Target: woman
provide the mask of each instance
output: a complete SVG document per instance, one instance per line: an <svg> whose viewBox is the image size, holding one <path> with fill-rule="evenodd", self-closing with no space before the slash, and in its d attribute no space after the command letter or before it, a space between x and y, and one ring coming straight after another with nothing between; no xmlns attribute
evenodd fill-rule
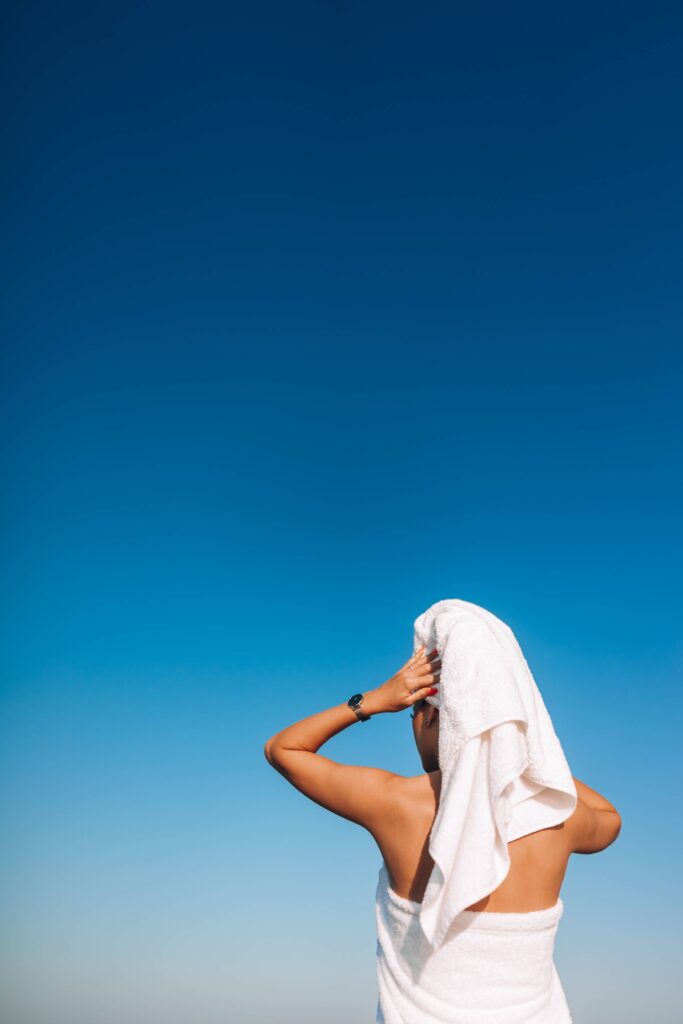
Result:
<svg viewBox="0 0 683 1024"><path fill-rule="evenodd" d="M265 757L289 782L315 802L369 830L382 855L377 901L379 1003L376 1020L382 1024L422 1024L427 1021L490 1024L559 1024L572 1020L552 958L555 933L562 910L560 891L570 854L602 851L617 839L621 824L619 813L604 797L569 774L574 786L558 783L563 811L527 764L514 781L527 790L513 799L509 771L505 788L486 789L491 758L500 758L512 724L522 742L531 734L530 719L546 728L545 749L555 736L544 706L491 715L492 692L533 690L538 703L541 699L510 629L479 606L456 600L439 602L416 621L416 638L435 626L438 645L449 660L448 692L459 701L438 707L443 664L436 647L427 653L424 644L392 677L378 687L304 719L274 735L265 745ZM358 721L411 708L413 734L424 772L411 778L380 769L339 764L317 752L328 739ZM426 894L432 896L434 920L447 909L449 859L434 867L438 822L461 859L453 861L453 874L477 876L482 860L504 875L499 883L462 909L452 900L440 943L434 927L427 940L419 915L427 919ZM456 712L447 722L459 727L464 705L475 702L477 685L482 689L485 709L494 728L480 729L475 739L462 730L463 742L446 767L451 818L439 813L443 777L440 759L446 748L440 741L440 715ZM503 820L510 834L526 833L504 844L503 865L496 867L485 845L497 841ZM494 832L473 832L472 822L482 816L480 804L492 794ZM534 801L554 824L537 829L540 818L527 815ZM510 675L510 658L523 661L528 676ZM507 652L495 640L493 623L506 630ZM465 827L453 827L458 802L463 803ZM526 824L511 829L515 811L527 816ZM464 762L469 758L474 766L467 782ZM472 640L478 629L489 649ZM497 735L498 746L480 746ZM493 673L481 672L487 657ZM468 828L472 859L465 848ZM499 798L506 810L503 818L497 808ZM462 657L469 644L472 657ZM463 720L474 721L469 710Z"/></svg>

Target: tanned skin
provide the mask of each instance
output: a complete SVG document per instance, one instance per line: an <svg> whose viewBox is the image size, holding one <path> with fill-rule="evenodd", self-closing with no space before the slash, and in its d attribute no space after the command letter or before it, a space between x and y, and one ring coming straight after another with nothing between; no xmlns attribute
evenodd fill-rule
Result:
<svg viewBox="0 0 683 1024"><path fill-rule="evenodd" d="M266 743L263 750L269 763L300 792L324 808L363 827L373 836L387 865L392 888L400 896L421 903L434 862L428 853L428 839L438 806L441 778L438 762L438 710L424 700L428 694L438 692L441 664L436 649L428 654L422 646L385 684L365 692L361 711L372 716L412 709L414 738L424 771L417 776L404 776L378 768L341 764L317 752L330 738L359 721L345 702L304 718L274 735ZM511 864L507 877L495 891L467 909L506 912L528 912L556 904L571 853L586 854L603 851L617 839L621 828L620 814L604 796L575 778L578 800L575 812L562 824L527 835L508 844Z"/></svg>

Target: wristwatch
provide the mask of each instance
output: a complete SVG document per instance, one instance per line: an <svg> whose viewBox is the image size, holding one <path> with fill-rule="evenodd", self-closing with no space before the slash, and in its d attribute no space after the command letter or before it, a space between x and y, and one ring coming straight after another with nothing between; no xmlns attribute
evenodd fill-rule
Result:
<svg viewBox="0 0 683 1024"><path fill-rule="evenodd" d="M356 693L347 702L348 706L353 710L360 722L364 722L372 718L359 709L364 699L364 695L361 693Z"/></svg>

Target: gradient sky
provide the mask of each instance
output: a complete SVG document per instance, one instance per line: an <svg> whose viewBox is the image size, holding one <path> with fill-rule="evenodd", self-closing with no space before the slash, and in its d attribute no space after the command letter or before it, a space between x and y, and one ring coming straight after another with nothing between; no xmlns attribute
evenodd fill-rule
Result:
<svg viewBox="0 0 683 1024"><path fill-rule="evenodd" d="M5 331L1 404L4 494L0 756L2 1020L15 1024L370 1024L376 1003L374 893L381 855L367 833L305 799L266 764L262 743L284 725L384 682L412 653L412 620L435 600L456 596L482 604L513 627L545 698L574 774L611 798L624 817L620 841L600 856L572 858L555 958L577 1024L672 1024L679 1012L681 635L682 164L683 11L671 4L463 5L442 3L56 4L6 4L2 35L2 291ZM351 726L322 749L337 760L418 774L409 716L402 713Z"/></svg>

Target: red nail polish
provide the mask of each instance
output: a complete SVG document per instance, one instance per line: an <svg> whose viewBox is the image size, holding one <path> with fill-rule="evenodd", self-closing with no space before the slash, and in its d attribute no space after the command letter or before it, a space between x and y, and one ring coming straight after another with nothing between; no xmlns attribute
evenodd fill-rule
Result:
<svg viewBox="0 0 683 1024"><path fill-rule="evenodd" d="M432 695L437 693L437 688L431 688L429 692L431 696Z"/></svg>

